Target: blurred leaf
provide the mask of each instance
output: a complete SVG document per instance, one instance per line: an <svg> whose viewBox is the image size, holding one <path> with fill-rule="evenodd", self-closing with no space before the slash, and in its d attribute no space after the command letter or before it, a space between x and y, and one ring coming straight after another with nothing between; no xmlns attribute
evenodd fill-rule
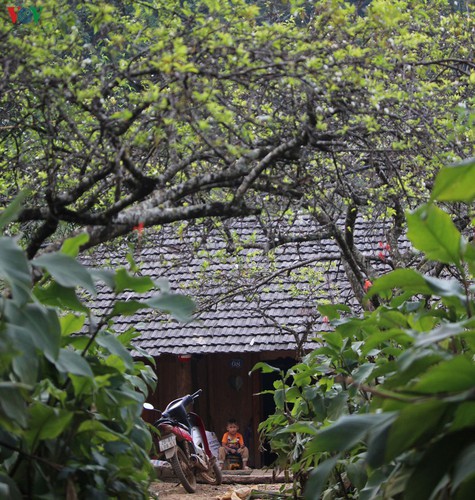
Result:
<svg viewBox="0 0 475 500"><path fill-rule="evenodd" d="M162 293L161 295L155 296L145 301L144 302L153 308L161 310L162 312L169 313L176 319L184 322L191 321L196 307L192 299L187 296L179 294L172 294Z"/></svg>
<svg viewBox="0 0 475 500"><path fill-rule="evenodd" d="M330 426L322 430L317 437L313 439L308 448L306 453L341 451L349 449L365 439L369 432L379 425L389 425L398 415L394 412L385 412L387 413L343 416Z"/></svg>
<svg viewBox="0 0 475 500"><path fill-rule="evenodd" d="M68 255L57 253L52 254L44 254L31 261L34 266L43 268L61 285L65 287L75 288L79 286L84 288L94 295L96 292L94 283L88 270L73 258Z"/></svg>
<svg viewBox="0 0 475 500"><path fill-rule="evenodd" d="M419 381L413 386L413 390L428 393L438 393L462 391L470 389L474 387L475 375L475 368L474 364L463 356L458 356L447 361L443 361L427 370L427 372L419 377Z"/></svg>
<svg viewBox="0 0 475 500"><path fill-rule="evenodd" d="M400 412L390 429L388 437L385 457L388 462L403 452L411 449L417 443L429 439L433 435L437 435L439 430L438 428L442 418L448 407L447 403L435 400L409 405Z"/></svg>
<svg viewBox="0 0 475 500"><path fill-rule="evenodd" d="M9 284L12 290L12 296L20 304L26 303L30 299L31 275L29 264L23 252L11 238L0 237L0 277L3 277Z"/></svg>
<svg viewBox="0 0 475 500"><path fill-rule="evenodd" d="M40 440L45 439L52 439L58 436L64 431L71 421L75 413L66 410L62 410L58 408L53 408L39 402L35 402L29 409L29 428L26 432L26 438L31 444L36 443Z"/></svg>
<svg viewBox="0 0 475 500"><path fill-rule="evenodd" d="M460 432L448 434L444 436L428 447L423 454L408 480L404 496L405 500L420 500L424 498L430 498L433 492L445 474L449 472L458 456L468 443L475 441L475 435L473 430L470 432Z"/></svg>
<svg viewBox="0 0 475 500"><path fill-rule="evenodd" d="M427 257L434 260L445 263L459 265L461 257L461 234L455 226L449 214L441 209L432 204L427 204L421 206L415 210L406 214L408 229L407 236L418 250L424 252Z"/></svg>
<svg viewBox="0 0 475 500"><path fill-rule="evenodd" d="M126 364L128 368L132 368L133 364L132 358L129 352L117 338L113 335L105 333L101 333L96 336L96 343L107 350L109 353L118 355Z"/></svg>
<svg viewBox="0 0 475 500"><path fill-rule="evenodd" d="M342 304L319 304L317 308L322 316L327 316L329 320L337 319L340 318L340 312L345 312L350 313L351 311L350 307L346 305Z"/></svg>
<svg viewBox="0 0 475 500"><path fill-rule="evenodd" d="M312 472L305 487L304 498L306 500L321 500L321 494L324 489L327 482L328 478L335 467L339 457L338 455L318 464L318 465Z"/></svg>
<svg viewBox="0 0 475 500"><path fill-rule="evenodd" d="M42 352L49 361L54 362L59 353L59 347L61 335L61 329L57 314L53 309L47 308L38 304L28 304L20 309L14 303L8 303L6 309L6 314L9 321L13 326L23 327L23 331L28 332L29 337L36 347Z"/></svg>
<svg viewBox="0 0 475 500"><path fill-rule="evenodd" d="M475 159L471 158L461 162L456 165L442 168L437 175L434 184L430 199L442 201L460 201L468 203L472 202L475 198Z"/></svg>
<svg viewBox="0 0 475 500"><path fill-rule="evenodd" d="M129 300L125 301L118 301L114 303L113 309L109 316L112 317L122 315L130 315L134 314L141 309L148 308L150 307L146 303L133 300Z"/></svg>
<svg viewBox="0 0 475 500"><path fill-rule="evenodd" d="M6 421L10 420L13 426L18 425L25 428L27 424L26 413L26 401L21 392L27 388L24 385L12 382L4 381L0 381L0 423L3 419L3 426L8 429L10 426Z"/></svg>
<svg viewBox="0 0 475 500"><path fill-rule="evenodd" d="M263 362L257 362L253 367L251 371L251 373L258 370L265 374L268 373L281 373L281 369L272 366L267 363Z"/></svg>
<svg viewBox="0 0 475 500"><path fill-rule="evenodd" d="M11 222L15 221L17 217L21 211L24 200L31 194L30 190L25 189L25 190L20 191L18 195L14 198L4 210L0 212L0 232Z"/></svg>
<svg viewBox="0 0 475 500"><path fill-rule="evenodd" d="M0 498L4 499L13 500L21 500L24 498L13 479L6 475L0 473Z"/></svg>
<svg viewBox="0 0 475 500"><path fill-rule="evenodd" d="M65 254L69 256L74 258L78 256L79 252L81 246L85 244L89 241L90 237L87 233L82 233L74 237L66 239L63 243L60 251Z"/></svg>
<svg viewBox="0 0 475 500"><path fill-rule="evenodd" d="M65 349L61 349L58 358L55 363L55 365L60 372L66 373L70 373L78 376L93 377L94 375L89 364L81 355L76 352Z"/></svg>
<svg viewBox="0 0 475 500"><path fill-rule="evenodd" d="M78 333L84 325L86 319L85 315L76 315L71 313L60 317L61 332L62 336L68 336L74 333Z"/></svg>
<svg viewBox="0 0 475 500"><path fill-rule="evenodd" d="M45 287L35 286L33 292L35 296L41 303L45 305L57 307L61 309L67 309L75 311L87 313L89 310L79 299L74 288L65 287L54 281L47 284Z"/></svg>
<svg viewBox="0 0 475 500"><path fill-rule="evenodd" d="M131 290L139 293L143 293L151 290L155 288L155 284L151 278L147 276L133 276L128 274L126 270L122 268L117 271L115 275L115 284L114 291L117 293L127 290Z"/></svg>
<svg viewBox="0 0 475 500"><path fill-rule="evenodd" d="M468 333L463 324L457 323L445 323L431 331L427 333L423 333L418 335L415 341L415 346L420 347L429 346L446 339L451 337L456 336L462 333Z"/></svg>
<svg viewBox="0 0 475 500"><path fill-rule="evenodd" d="M464 449L457 459L454 468L452 483L452 487L454 491L459 487L461 483L471 476L475 475L475 444L471 444Z"/></svg>

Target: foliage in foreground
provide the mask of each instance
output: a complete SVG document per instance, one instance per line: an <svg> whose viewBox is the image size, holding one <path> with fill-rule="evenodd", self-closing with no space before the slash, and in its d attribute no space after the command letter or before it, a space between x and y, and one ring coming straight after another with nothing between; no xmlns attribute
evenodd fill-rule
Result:
<svg viewBox="0 0 475 500"><path fill-rule="evenodd" d="M146 498L152 470L148 456L152 438L141 417L142 405L148 392L155 384L155 376L151 367L133 360L130 352L131 342L136 335L132 329L118 334L114 330L114 317L123 314L131 314L142 308L151 308L170 312L181 320L192 312L192 301L184 297L169 293L166 282L155 283L150 278L132 276L124 270L88 270L75 260L79 247L88 237L82 235L66 241L60 252L42 255L30 262L12 238L0 237L0 277L3 290L0 303L0 497L14 500L22 498L122 498L133 499ZM114 298L99 316L88 305L98 286L109 286ZM125 289L140 293L158 292L145 300L120 300L121 294ZM9 220L13 207L2 214L0 228Z"/></svg>
<svg viewBox="0 0 475 500"><path fill-rule="evenodd" d="M474 297L475 247L458 230L447 213L434 202L463 202L471 205L475 198L475 160L442 169L436 179L430 202L407 214L408 236L414 246L452 277L443 279L423 274L411 269L397 269L377 279L368 292L368 297L378 294L384 304L360 317L340 318L340 313L348 309L340 306L322 306L320 311L330 317L335 330L323 336L323 346L310 354L275 383L276 413L261 425L261 431L269 438L281 464L289 466L295 475L297 485L305 489L305 499L358 498L362 499L397 498L416 500L423 498L471 498L475 484L475 338ZM259 368L269 371L272 367L262 364Z"/></svg>

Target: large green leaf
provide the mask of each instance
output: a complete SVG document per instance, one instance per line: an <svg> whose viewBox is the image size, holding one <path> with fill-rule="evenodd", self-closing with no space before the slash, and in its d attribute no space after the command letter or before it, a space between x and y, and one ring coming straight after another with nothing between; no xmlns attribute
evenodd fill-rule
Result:
<svg viewBox="0 0 475 500"><path fill-rule="evenodd" d="M94 283L88 270L73 258L68 255L60 253L55 253L51 254L44 254L32 261L32 265L45 269L61 286L73 288L80 286L84 288L94 295L96 292Z"/></svg>
<svg viewBox="0 0 475 500"><path fill-rule="evenodd" d="M180 321L192 321L192 316L195 310L195 304L192 299L184 295L178 294L174 294L162 293L162 294L151 298L145 301L150 307L155 308L163 312L170 313L175 318Z"/></svg>
<svg viewBox="0 0 475 500"><path fill-rule="evenodd" d="M76 257L79 253L80 247L89 241L90 237L87 233L82 233L74 237L66 239L62 245L61 252L72 257Z"/></svg>
<svg viewBox="0 0 475 500"><path fill-rule="evenodd" d="M427 333L423 333L418 335L415 342L415 346L419 347L423 347L431 345L444 340L451 337L459 335L463 333L468 333L466 329L463 324L459 323L443 323L438 327Z"/></svg>
<svg viewBox="0 0 475 500"><path fill-rule="evenodd" d="M308 453L327 452L348 450L365 439L370 431L374 430L377 426L390 424L396 417L398 413L392 412L377 414L368 414L344 416L328 427L322 430L312 441L308 447Z"/></svg>
<svg viewBox="0 0 475 500"><path fill-rule="evenodd" d="M466 304L466 298L465 291L457 280L441 279L423 275L416 271L411 269L397 269L377 279L367 293L368 297L384 292L392 291L394 289L398 289L416 295L435 295L443 297L456 297L462 304Z"/></svg>
<svg viewBox="0 0 475 500"><path fill-rule="evenodd" d="M475 475L475 442L465 448L458 458L454 466L454 470L452 484L453 490L456 490L460 485L464 481L471 476Z"/></svg>
<svg viewBox="0 0 475 500"><path fill-rule="evenodd" d="M112 317L122 315L130 315L134 314L141 309L149 308L149 304L135 300L128 300L126 301L116 301L114 304L113 309L109 316Z"/></svg>
<svg viewBox="0 0 475 500"><path fill-rule="evenodd" d="M20 309L12 303L8 303L6 309L6 316L13 326L17 326L22 328L30 334L31 340L38 349L42 352L49 361L54 362L59 353L61 334L61 329L57 313L53 309L47 308L38 304L28 304Z"/></svg>
<svg viewBox="0 0 475 500"><path fill-rule="evenodd" d="M114 354L120 357L126 364L128 368L132 368L133 364L132 359L130 353L118 339L113 335L106 333L100 333L96 338L97 344L106 349L109 353Z"/></svg>
<svg viewBox="0 0 475 500"><path fill-rule="evenodd" d="M475 159L471 158L453 166L442 168L436 177L431 196L432 200L447 201L461 201L469 203L475 199Z"/></svg>
<svg viewBox="0 0 475 500"><path fill-rule="evenodd" d="M62 336L68 336L74 333L78 333L82 328L85 322L86 316L84 315L78 315L70 313L60 317L61 332Z"/></svg>
<svg viewBox="0 0 475 500"><path fill-rule="evenodd" d="M403 452L409 450L418 443L426 439L430 439L432 435L438 435L437 429L442 418L448 407L447 403L435 400L409 405L401 411L391 427L388 436L385 457L387 463Z"/></svg>
<svg viewBox="0 0 475 500"><path fill-rule="evenodd" d="M328 478L335 467L339 458L338 455L319 464L312 472L305 488L304 497L305 500L321 500L321 494L324 489L327 482Z"/></svg>
<svg viewBox="0 0 475 500"><path fill-rule="evenodd" d="M136 291L134 292L143 293L155 289L155 284L151 278L147 276L133 276L127 273L126 269L120 268L122 269L117 270L115 277L115 287L114 291L117 293L127 290Z"/></svg>
<svg viewBox="0 0 475 500"><path fill-rule="evenodd" d="M408 237L416 248L425 253L428 258L441 262L451 264L459 264L461 259L461 234L455 226L449 214L432 204L426 204L411 212L407 212L406 216L408 228Z"/></svg>
<svg viewBox="0 0 475 500"><path fill-rule="evenodd" d="M79 299L74 288L65 287L54 281L44 286L35 286L33 293L35 296L42 304L57 307L61 309L67 309L75 311L87 313L89 310Z"/></svg>
<svg viewBox="0 0 475 500"><path fill-rule="evenodd" d="M31 275L29 264L24 253L11 238L0 237L0 277L5 279L11 287L13 298L17 300L19 304L27 302L30 297L30 289L32 284Z"/></svg>
<svg viewBox="0 0 475 500"><path fill-rule="evenodd" d="M0 232L11 222L13 222L17 217L21 210L24 200L28 197L31 192L30 190L22 190L14 199L4 210L0 212Z"/></svg>
<svg viewBox="0 0 475 500"><path fill-rule="evenodd" d="M8 429L17 425L24 427L27 425L26 412L26 402L23 393L27 387L21 384L5 381L0 381L0 423L2 423L4 428Z"/></svg>
<svg viewBox="0 0 475 500"><path fill-rule="evenodd" d="M12 367L13 371L20 381L26 384L30 384L34 385L37 381L39 366L39 356L41 356L31 335L31 330L9 323L6 329L7 335L11 338L13 349L15 352L12 361Z"/></svg>
<svg viewBox="0 0 475 500"><path fill-rule="evenodd" d="M55 365L60 372L66 373L70 373L78 376L93 377L94 375L90 366L86 360L82 356L76 352L65 349L61 349L58 358L55 363Z"/></svg>
<svg viewBox="0 0 475 500"><path fill-rule="evenodd" d="M404 498L407 500L414 500L429 499L440 481L452 469L454 462L467 445L467 443L473 443L475 439L475 432L472 430L470 431L447 434L427 448L419 462L413 471L407 483Z"/></svg>
<svg viewBox="0 0 475 500"><path fill-rule="evenodd" d="M51 407L36 401L29 409L29 424L28 429L25 434L26 438L32 445L43 439L52 439L60 435L68 426L72 420L74 412Z"/></svg>
<svg viewBox="0 0 475 500"><path fill-rule="evenodd" d="M21 500L24 498L14 480L8 476L0 473L0 498L4 499L13 500Z"/></svg>
<svg viewBox="0 0 475 500"><path fill-rule="evenodd" d="M419 380L413 387L414 390L433 394L438 393L463 391L475 387L475 367L474 363L463 356L458 356L446 361L444 361L428 369L426 373L420 376Z"/></svg>

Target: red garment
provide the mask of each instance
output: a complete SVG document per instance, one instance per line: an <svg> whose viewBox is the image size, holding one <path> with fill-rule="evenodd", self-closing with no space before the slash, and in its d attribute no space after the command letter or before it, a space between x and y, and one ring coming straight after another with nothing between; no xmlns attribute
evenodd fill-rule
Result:
<svg viewBox="0 0 475 500"><path fill-rule="evenodd" d="M223 435L222 442L223 446L225 446L233 448L238 449L244 446L244 440L242 434L238 433L237 432L235 436L234 437L230 436L229 432L227 432Z"/></svg>

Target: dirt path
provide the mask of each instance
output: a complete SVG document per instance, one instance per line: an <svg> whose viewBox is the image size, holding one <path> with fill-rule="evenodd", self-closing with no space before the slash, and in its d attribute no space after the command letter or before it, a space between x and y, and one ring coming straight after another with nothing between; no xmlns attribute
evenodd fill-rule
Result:
<svg viewBox="0 0 475 500"><path fill-rule="evenodd" d="M246 499L250 494L252 490L256 490L264 492L279 492L283 484L264 484L252 485L224 484L217 486L213 486L205 484L198 484L196 492L192 494L187 493L182 486L171 482L153 482L151 489L152 493L157 494L159 499L174 500L185 500L186 498L190 500L235 500ZM260 498L267 500L269 498L265 494L261 497L253 497L253 500Z"/></svg>

